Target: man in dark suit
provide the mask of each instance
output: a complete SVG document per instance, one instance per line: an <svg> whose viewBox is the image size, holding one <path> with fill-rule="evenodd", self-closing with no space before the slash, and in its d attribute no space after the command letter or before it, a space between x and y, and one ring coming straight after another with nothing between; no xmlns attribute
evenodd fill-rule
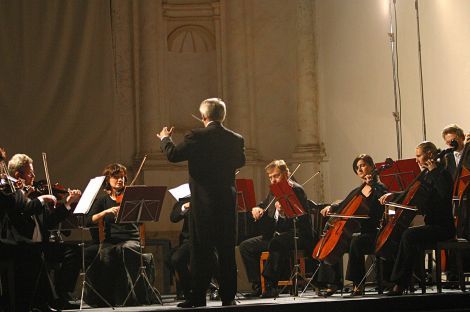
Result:
<svg viewBox="0 0 470 312"><path fill-rule="evenodd" d="M46 267L50 264L58 264L59 268L55 273L55 284L51 285L52 295L56 290L58 297L49 299L49 303L58 308L75 308L76 306L69 303L70 297L69 293L75 289L75 285L80 269L80 256L78 246L49 242L49 229L61 222L70 214L71 206L79 200L82 193L78 190L70 190L64 203L58 203L55 195L41 195L34 199L28 198L28 189L33 186L35 176L32 159L24 154L16 154L10 160L8 164L9 175L23 182L24 188L18 190L15 194L15 207L7 212L12 227L17 234L16 238L17 242L23 244L25 248L18 248L19 252L25 251L24 256L28 259L28 252L35 252L35 256L43 253ZM26 291L31 291L33 296L38 296L40 300L44 300L46 288L35 286L39 289L30 288ZM30 263L36 268L27 271L17 272L19 276L23 274L41 274L41 268L37 267L38 263ZM47 207L47 203L51 204L52 208ZM16 257L23 257L22 253Z"/></svg>
<svg viewBox="0 0 470 312"><path fill-rule="evenodd" d="M468 160L464 159L464 149L466 142L466 137L463 129L456 124L448 124L442 131L442 137L446 144L451 147L451 142L453 141L457 142L457 147L453 153L449 153L444 156L444 163L445 169L451 174L454 184L463 166L464 168L468 166ZM462 202L460 205L454 200L454 216L459 220L457 223L457 237L462 238L470 239L470 223L469 212L470 206L467 195L462 197ZM457 281L458 277L456 260L457 255L452 250L448 252L447 269L447 279L451 281ZM470 253L464 250L462 254L465 263L469 263ZM467 142L470 141L470 133L467 136Z"/></svg>
<svg viewBox="0 0 470 312"><path fill-rule="evenodd" d="M236 230L236 203L235 170L245 165L244 140L242 136L222 126L226 113L225 103L221 99L211 98L203 101L200 105L199 109L204 128L194 129L187 134L182 143L175 145L170 137L174 129L165 127L157 135L161 140L161 148L170 162L188 161L189 173L190 177L189 181L191 193L191 209L190 225L192 292L190 298L178 305L187 308L202 306L206 305L206 294L210 281L212 270L209 260L215 247L219 257L220 275L220 294L222 301L222 305L233 305L237 287L237 272L235 258Z"/></svg>
<svg viewBox="0 0 470 312"><path fill-rule="evenodd" d="M455 124L451 124L447 126L442 130L442 137L447 145L452 148L451 142L455 140L457 142L458 146L453 153L446 154L444 157L444 164L446 169L451 175L454 181L457 174L465 143L465 136L464 132L462 128Z"/></svg>
<svg viewBox="0 0 470 312"><path fill-rule="evenodd" d="M308 215L298 216L297 233L294 233L294 220L285 216L284 209L278 201L274 201L274 194L270 191L268 195L259 206L252 208L251 212L254 220L258 222L262 234L244 241L239 246L240 251L247 273L248 279L252 284L253 292L244 296L249 297L261 296L263 298L277 297L278 293L277 285L282 273L285 273L289 263L290 251L294 249L294 236L298 236L298 248L305 250L307 254L311 254L313 247L313 240L310 220ZM285 180L289 180L290 173L286 163L282 160L274 160L264 168L271 184L279 183ZM302 186L294 181L290 181L292 188L304 210L308 206L306 194ZM269 251L269 255L263 272L260 272L260 266L259 265L261 253L265 251ZM266 288L265 292L261 293L260 273L266 278Z"/></svg>

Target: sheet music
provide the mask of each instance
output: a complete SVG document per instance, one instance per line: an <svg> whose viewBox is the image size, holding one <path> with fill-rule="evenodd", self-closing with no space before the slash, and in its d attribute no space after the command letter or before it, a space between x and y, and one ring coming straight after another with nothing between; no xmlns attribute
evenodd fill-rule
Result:
<svg viewBox="0 0 470 312"><path fill-rule="evenodd" d="M170 189L169 190L169 191L173 197L177 200L181 199L182 198L190 197L191 194L188 182L177 187Z"/></svg>
<svg viewBox="0 0 470 312"><path fill-rule="evenodd" d="M76 214L87 214L99 190L101 189L105 176L100 176L90 179L90 180L77 205L73 213Z"/></svg>

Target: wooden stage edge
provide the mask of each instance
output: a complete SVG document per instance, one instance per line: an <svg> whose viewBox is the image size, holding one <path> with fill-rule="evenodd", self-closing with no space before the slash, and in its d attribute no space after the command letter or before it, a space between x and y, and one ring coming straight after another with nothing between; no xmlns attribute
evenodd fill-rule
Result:
<svg viewBox="0 0 470 312"><path fill-rule="evenodd" d="M437 294L435 290L429 289L425 295L419 291L411 294L394 297L390 297L371 292L361 297L350 297L346 292L342 297L339 293L327 298L322 298L317 296L311 291L307 292L299 297L295 297L284 294L275 299L248 299L240 297L236 306L222 307L220 301L207 301L207 306L191 309L177 308L177 302L172 297L164 296L163 301L163 305L158 305L131 307L115 307L114 310L110 308L96 308L84 307L83 311L95 312L114 311L123 311L127 312L136 311L215 311L262 312L289 312L293 311L298 312L318 312L323 311L336 312L343 311L347 312L370 311L378 312L393 311L470 311L470 292L463 292L455 290L445 290L442 294ZM78 310L66 310L69 311L80 311Z"/></svg>

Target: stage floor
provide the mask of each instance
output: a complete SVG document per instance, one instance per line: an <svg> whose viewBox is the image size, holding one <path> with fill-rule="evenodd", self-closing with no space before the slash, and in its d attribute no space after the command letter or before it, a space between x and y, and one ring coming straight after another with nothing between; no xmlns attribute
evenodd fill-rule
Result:
<svg viewBox="0 0 470 312"><path fill-rule="evenodd" d="M365 296L359 297L350 297L348 293L344 293L343 296L339 293L327 298L320 297L310 290L300 296L295 297L287 294L283 294L279 297L275 299L249 299L239 296L238 301L236 306L222 307L220 301L207 301L207 307L202 307L194 309L183 309L176 306L179 302L174 300L174 296L163 296L163 305L158 305L130 307L100 308L91 308L85 305L83 310L92 312L105 311L151 311L190 310L203 311L208 310L212 311L221 309L223 311L235 310L241 312L250 312L267 311L271 312L292 311L307 311L311 312L328 311L375 311L379 312L390 311L470 311L470 293L457 290L444 290L442 294L437 294L435 287L433 288L428 288L426 294L422 294L420 290L412 294L395 297L390 297L383 295L378 295L377 292L371 291L366 292ZM80 311L78 310L66 310L69 311Z"/></svg>

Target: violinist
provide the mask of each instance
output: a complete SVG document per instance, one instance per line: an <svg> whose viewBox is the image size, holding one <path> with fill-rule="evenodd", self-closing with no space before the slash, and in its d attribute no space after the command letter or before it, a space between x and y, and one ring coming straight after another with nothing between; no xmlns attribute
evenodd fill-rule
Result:
<svg viewBox="0 0 470 312"><path fill-rule="evenodd" d="M59 264L59 268L54 275L54 285L51 285L53 295L56 290L58 298L50 299L49 305L59 308L74 308L77 306L70 303L71 298L70 294L74 291L76 282L80 268L80 258L78 246L65 244L57 244L49 242L49 230L68 217L71 209L71 205L77 202L82 194L79 190L70 190L65 203L57 203L57 198L53 195L41 195L34 199L31 199L27 197L31 192L35 177L33 161L30 157L24 154L17 154L12 157L8 163L8 169L10 176L20 181L23 187L16 193L16 210L10 212L9 217L12 224L18 234L17 240L23 243L30 244L32 249L35 244L44 254L46 263L46 267L50 264ZM37 293L37 297L47 297L42 293ZM44 288L39 288L38 292L44 292ZM17 272L22 275L25 272ZM42 272L35 272L36 275Z"/></svg>
<svg viewBox="0 0 470 312"><path fill-rule="evenodd" d="M398 253L394 265L391 277L391 281L395 284L392 290L386 294L392 296L402 295L404 290L410 286L414 265L417 260L420 250L425 249L427 245L450 239L455 236L455 229L452 211L452 178L449 172L445 170L444 166L435 160L438 153L436 146L431 142L425 141L416 146L416 161L423 172L422 171L421 180L422 198L417 202L418 210L424 214L424 225L407 228L403 234L400 241ZM397 194L387 193L380 198L380 202L383 204L393 198Z"/></svg>
<svg viewBox="0 0 470 312"><path fill-rule="evenodd" d="M355 189L346 197L345 202L354 194L361 193L364 198L363 205L368 209L367 218L354 221L360 223L360 232L353 234L349 247L349 259L346 279L351 280L354 286L350 296L358 296L363 294L363 286L359 285L365 274L365 265L364 256L373 252L380 221L384 211L383 205L379 204L379 198L388 191L386 188L378 179L375 169L375 165L372 157L366 154L361 154L353 160L352 166L353 170L362 182L361 186ZM319 294L326 297L331 296L335 292L340 284L340 272L339 263L329 266L325 263L320 266L317 283L321 285L326 284L326 290ZM320 212L326 218L330 213L341 214L340 208L342 203L337 203L322 209Z"/></svg>
<svg viewBox="0 0 470 312"><path fill-rule="evenodd" d="M140 251L139 228L137 223L116 223L120 207L120 199L124 190L127 179L127 168L119 163L114 163L106 166L102 174L105 178L104 195L95 200L87 216L89 225L98 224L100 220L103 220L104 228L104 241L102 241L100 246L99 257L95 258L89 270L89 275L91 283L101 296L102 296L112 305L122 305L138 275L138 271L140 264ZM98 299L94 298L92 292L87 292L90 296L86 300L89 305L98 305L105 304ZM127 302L131 305L138 304L138 299L133 291L133 297ZM86 258L90 258L89 254L93 246L87 252ZM98 237L94 237L95 242L99 241Z"/></svg>
<svg viewBox="0 0 470 312"><path fill-rule="evenodd" d="M294 235L293 220L285 217L284 209L277 200L274 202L274 196L271 191L263 202L256 207L252 208L251 212L254 219L259 225L262 230L262 235L247 239L240 244L239 248L247 273L248 279L252 284L253 292L245 296L250 297L260 296L264 298L276 297L278 294L277 283L280 279L282 273L288 270L290 251L294 249ZM289 179L290 172L284 160L274 160L264 168L271 184L274 184ZM297 229L299 238L298 243L299 249L311 250L313 241L309 217L306 214L298 218ZM262 273L266 281L266 288L265 292L261 293L260 275L260 268L259 264L261 253L265 251L269 251L269 255ZM307 207L307 197L303 188L300 184L290 180L293 190L303 207Z"/></svg>

